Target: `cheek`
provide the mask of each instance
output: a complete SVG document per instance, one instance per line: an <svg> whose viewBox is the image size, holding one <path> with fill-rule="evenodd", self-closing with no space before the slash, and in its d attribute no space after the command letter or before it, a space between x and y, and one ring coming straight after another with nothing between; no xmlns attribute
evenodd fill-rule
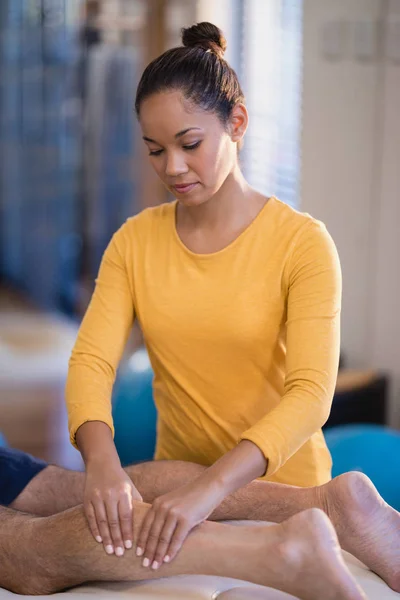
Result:
<svg viewBox="0 0 400 600"><path fill-rule="evenodd" d="M209 164L210 174L212 171L213 175L214 183L218 186L225 180L228 174L231 169L231 161L230 156L229 149L226 144L220 143L214 150L212 157L210 159Z"/></svg>
<svg viewBox="0 0 400 600"><path fill-rule="evenodd" d="M162 179L163 179L163 174L165 171L163 163L163 159L160 157L156 158L150 157L150 163L152 167L158 176Z"/></svg>
<svg viewBox="0 0 400 600"><path fill-rule="evenodd" d="M226 151L223 146L223 143L218 145L214 145L202 148L201 154L199 152L197 163L201 169L203 176L210 181L215 181L225 176L226 167L228 160Z"/></svg>

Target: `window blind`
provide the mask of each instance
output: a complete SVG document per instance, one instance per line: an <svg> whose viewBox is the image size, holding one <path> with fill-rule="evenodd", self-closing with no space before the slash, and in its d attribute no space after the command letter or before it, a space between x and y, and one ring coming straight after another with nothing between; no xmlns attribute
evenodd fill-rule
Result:
<svg viewBox="0 0 400 600"><path fill-rule="evenodd" d="M244 172L250 184L266 195L274 195L293 206L298 208L300 201L300 160L301 102L302 72L302 0L243 0L241 14L241 54L239 71L250 114L250 123L241 156Z"/></svg>

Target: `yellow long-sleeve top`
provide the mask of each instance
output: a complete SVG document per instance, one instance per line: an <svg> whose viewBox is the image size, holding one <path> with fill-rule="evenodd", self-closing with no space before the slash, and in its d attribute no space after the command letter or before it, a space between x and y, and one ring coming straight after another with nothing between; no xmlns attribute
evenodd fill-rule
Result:
<svg viewBox="0 0 400 600"><path fill-rule="evenodd" d="M84 319L70 360L66 394L71 442L75 443L75 431L86 421L99 420L108 424L113 431L110 400L117 367L134 320L139 319L154 372L154 397L158 412L156 459L180 459L210 465L243 439L252 440L268 459L267 480L302 486L320 485L331 478L331 460L321 429L329 414L337 375L340 328L341 272L336 248L324 225L305 213L299 213L273 196L245 231L223 250L210 254L197 254L189 250L179 238L175 225L176 201L146 210L128 220L114 235L104 255L92 299Z"/></svg>

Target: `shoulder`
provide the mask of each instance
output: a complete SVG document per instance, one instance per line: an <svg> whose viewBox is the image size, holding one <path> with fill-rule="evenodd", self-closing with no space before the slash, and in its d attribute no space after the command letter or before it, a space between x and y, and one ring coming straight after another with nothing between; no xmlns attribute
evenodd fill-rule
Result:
<svg viewBox="0 0 400 600"><path fill-rule="evenodd" d="M114 234L113 239L120 245L130 245L142 242L147 239L154 239L155 235L159 236L163 230L166 231L170 227L174 214L175 202L165 203L156 206L147 208L135 215L127 219L117 232Z"/></svg>
<svg viewBox="0 0 400 600"><path fill-rule="evenodd" d="M123 227L127 230L135 230L153 228L151 227L165 225L170 220L174 210L175 202L165 203L152 207L147 208L135 215L127 219Z"/></svg>
<svg viewBox="0 0 400 600"><path fill-rule="evenodd" d="M292 237L297 238L297 236L301 236L307 229L314 230L323 229L327 230L323 222L316 219L309 214L296 209L278 198L274 196L271 199L274 206L274 215L277 225L285 227L285 229L289 231Z"/></svg>
<svg viewBox="0 0 400 600"><path fill-rule="evenodd" d="M298 252L307 248L313 247L317 250L321 246L336 252L335 244L326 226L322 221L315 218L308 213L300 211L287 204L275 197L273 197L275 212L275 220L278 227L282 232L285 231L290 241L290 245L292 253Z"/></svg>
<svg viewBox="0 0 400 600"><path fill-rule="evenodd" d="M327 274L339 284L341 279L341 269L339 257L335 243L326 226L322 221L315 218L306 212L302 212L274 198L274 225L276 229L276 235L284 239L284 243L287 250L284 272L284 279L288 285L299 279L309 280L315 275Z"/></svg>
<svg viewBox="0 0 400 600"><path fill-rule="evenodd" d="M150 241L158 240L164 236L170 230L170 226L174 213L174 202L148 208L127 219L117 231L113 235L104 254L104 259L115 264L129 266L135 257L142 256L143 252Z"/></svg>

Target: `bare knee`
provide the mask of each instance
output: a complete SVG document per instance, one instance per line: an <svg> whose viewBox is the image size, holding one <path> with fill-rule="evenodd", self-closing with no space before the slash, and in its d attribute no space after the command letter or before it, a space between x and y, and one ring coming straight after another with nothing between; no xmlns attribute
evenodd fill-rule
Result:
<svg viewBox="0 0 400 600"><path fill-rule="evenodd" d="M360 500L364 496L369 496L374 489L375 489L370 479L364 473L356 471L352 471L342 474L333 479L331 483L337 493L343 501L350 500Z"/></svg>
<svg viewBox="0 0 400 600"><path fill-rule="evenodd" d="M329 519L326 514L323 510L319 508L313 507L300 512L295 515L296 520L300 523L301 522L306 523L317 530L322 525L326 523Z"/></svg>

